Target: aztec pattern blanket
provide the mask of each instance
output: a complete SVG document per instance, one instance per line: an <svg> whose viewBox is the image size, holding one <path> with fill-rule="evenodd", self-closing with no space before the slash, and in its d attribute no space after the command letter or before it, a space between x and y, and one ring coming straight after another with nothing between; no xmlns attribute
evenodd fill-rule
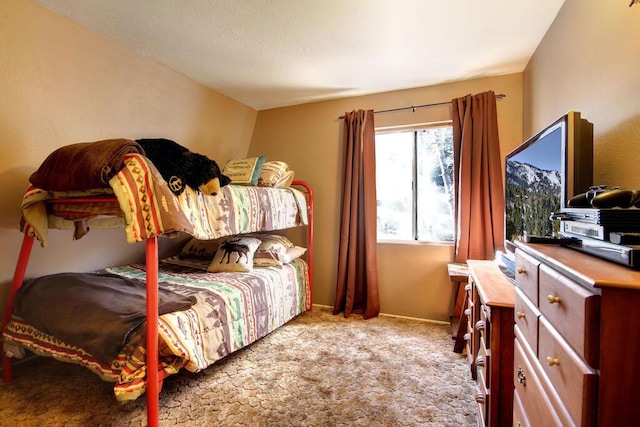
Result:
<svg viewBox="0 0 640 427"><path fill-rule="evenodd" d="M308 267L304 260L297 259L281 268L255 268L249 273L206 273L207 260L197 269L193 269L194 260L185 263L177 257L161 261L158 280L170 286L172 291L197 300L189 309L164 314L159 317L159 341L161 378L176 373L182 368L192 372L200 371L225 356L261 338L309 308L310 297ZM36 328L14 315L3 335L6 350L18 356L25 348L37 354L85 366L107 381L115 382L114 393L118 401L134 400L145 392L145 328L139 328L132 334L110 365L103 363L79 346L69 344ZM144 265L134 264L109 268L107 272L131 279L145 279Z"/></svg>
<svg viewBox="0 0 640 427"><path fill-rule="evenodd" d="M78 224L80 220L85 224L84 229L95 228L116 228L124 226L127 242L135 243L157 235L171 236L183 232L202 240L214 239L228 235L291 228L307 224L306 200L301 192L292 188L278 188L228 185L216 196L205 195L188 187L180 196L175 196L152 163L141 154L127 154L122 168L109 182L112 189L97 189L80 192L56 192L30 187L24 196L21 206L23 217L20 229L38 239L42 246L46 246L48 228L65 229L76 229L76 239L84 234L78 231ZM105 194L116 195L120 210L114 213L114 206L103 212L104 204L92 203L65 206L68 210L77 209L78 215L57 215L55 210L47 210L46 201L52 199L87 196L94 197Z"/></svg>

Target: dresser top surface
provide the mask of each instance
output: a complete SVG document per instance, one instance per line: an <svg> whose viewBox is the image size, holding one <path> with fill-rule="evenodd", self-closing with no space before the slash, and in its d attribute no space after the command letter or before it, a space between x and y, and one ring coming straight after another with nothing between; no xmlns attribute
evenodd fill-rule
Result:
<svg viewBox="0 0 640 427"><path fill-rule="evenodd" d="M491 306L504 307L513 307L515 302L515 289L513 283L506 278L495 261L479 260L468 260L467 263L470 269L470 273L475 282L484 304Z"/></svg>
<svg viewBox="0 0 640 427"><path fill-rule="evenodd" d="M530 244L519 242L515 245L527 253L563 272L567 273L587 285L599 288L622 288L640 290L640 271L611 262L606 260L555 244Z"/></svg>

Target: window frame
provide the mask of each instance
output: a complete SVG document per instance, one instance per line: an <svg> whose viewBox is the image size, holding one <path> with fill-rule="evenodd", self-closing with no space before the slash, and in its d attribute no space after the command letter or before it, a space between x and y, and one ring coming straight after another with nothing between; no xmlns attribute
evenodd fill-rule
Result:
<svg viewBox="0 0 640 427"><path fill-rule="evenodd" d="M445 246L453 246L455 239L455 218L453 218L454 224L454 241L432 240L418 240L418 197L420 185L418 178L418 141L417 132L428 129L447 127L452 129L453 125L453 120L444 120L425 123L376 127L374 131L376 136L382 134L405 132L410 131L413 133L412 184L412 239L390 239L377 237L377 243L382 244L424 245ZM455 175L451 183L455 185Z"/></svg>

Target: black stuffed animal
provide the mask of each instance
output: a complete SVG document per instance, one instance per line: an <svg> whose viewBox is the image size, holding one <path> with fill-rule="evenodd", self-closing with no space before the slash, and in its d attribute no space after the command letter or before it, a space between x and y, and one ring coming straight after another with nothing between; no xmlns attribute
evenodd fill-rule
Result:
<svg viewBox="0 0 640 427"><path fill-rule="evenodd" d="M228 185L231 181L227 176L223 175L217 163L205 156L191 151L172 140L159 138L157 139L139 139L135 141L144 149L146 157L153 163L167 183L174 194L179 195L183 192L186 185L208 195L215 195L219 192L221 187Z"/></svg>

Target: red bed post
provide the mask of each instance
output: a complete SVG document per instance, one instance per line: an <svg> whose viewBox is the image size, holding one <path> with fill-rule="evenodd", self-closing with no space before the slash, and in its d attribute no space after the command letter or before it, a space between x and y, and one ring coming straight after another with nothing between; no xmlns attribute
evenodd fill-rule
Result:
<svg viewBox="0 0 640 427"><path fill-rule="evenodd" d="M3 382L8 382L12 380L12 363L11 358L5 355L3 341L1 335L10 321L11 316L13 309L14 298L17 291L22 285L35 238L25 233L15 270L11 288L9 292L0 330L0 351L2 351Z"/></svg>
<svg viewBox="0 0 640 427"><path fill-rule="evenodd" d="M147 420L148 426L158 426L159 412L159 398L160 384L158 367L159 363L158 338L158 241L157 235L146 240L146 308L147 312L146 333L146 365L147 387L146 391L147 397Z"/></svg>
<svg viewBox="0 0 640 427"><path fill-rule="evenodd" d="M312 311L313 307L313 258L314 236L313 216L314 208L314 199L313 192L310 186L307 182L294 180L291 185L303 187L307 197L307 211L308 215L307 238L307 261L309 273L309 284L311 297L309 311Z"/></svg>

